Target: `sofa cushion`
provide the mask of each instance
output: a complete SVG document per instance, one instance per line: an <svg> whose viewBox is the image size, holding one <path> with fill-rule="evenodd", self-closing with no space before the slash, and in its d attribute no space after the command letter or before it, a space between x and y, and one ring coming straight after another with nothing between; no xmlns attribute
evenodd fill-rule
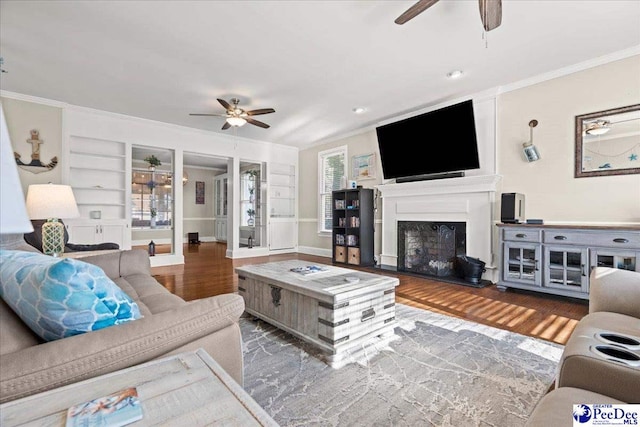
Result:
<svg viewBox="0 0 640 427"><path fill-rule="evenodd" d="M566 344L559 362L558 374L556 383L558 387L573 387L588 390L630 403L640 402L640 370L637 361L620 359L598 352L598 348L607 348L623 352L628 348L632 354L637 353L632 345L613 343L602 337L602 333L614 335L640 340L640 319L622 314L610 312L595 312L587 315L579 321Z"/></svg>
<svg viewBox="0 0 640 427"><path fill-rule="evenodd" d="M621 404L626 403L607 396L578 388L568 387L561 387L554 390L544 396L537 404L526 423L526 427L568 426L577 424L573 420L573 405L580 404Z"/></svg>
<svg viewBox="0 0 640 427"><path fill-rule="evenodd" d="M0 300L0 356L34 346L43 342L16 314L1 298Z"/></svg>
<svg viewBox="0 0 640 427"><path fill-rule="evenodd" d="M36 334L45 340L49 341L111 326L137 319L141 317L138 305L110 279L105 274L102 269L92 264L70 258L62 259L32 252L1 250L0 255L0 296Z"/></svg>

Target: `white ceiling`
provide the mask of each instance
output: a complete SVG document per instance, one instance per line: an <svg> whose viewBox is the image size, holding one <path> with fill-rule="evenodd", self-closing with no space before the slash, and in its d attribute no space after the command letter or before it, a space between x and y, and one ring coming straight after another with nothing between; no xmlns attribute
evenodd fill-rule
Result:
<svg viewBox="0 0 640 427"><path fill-rule="evenodd" d="M273 107L276 113L255 117L271 125L268 130L249 125L236 129L238 136L302 147L372 127L394 117L500 87L566 67L640 46L640 1L594 0L503 0L503 25L488 33L484 42L477 0L442 0L403 26L392 22L415 1L80 1L1 1L0 6L0 50L7 73L1 75L1 90L66 102L76 105L229 134L233 130L221 131L223 117L190 117L189 113L223 113L216 99L238 97L246 109ZM445 74L454 69L464 70L464 77L454 81L446 79ZM358 105L367 108L366 114L356 115L351 110Z"/></svg>

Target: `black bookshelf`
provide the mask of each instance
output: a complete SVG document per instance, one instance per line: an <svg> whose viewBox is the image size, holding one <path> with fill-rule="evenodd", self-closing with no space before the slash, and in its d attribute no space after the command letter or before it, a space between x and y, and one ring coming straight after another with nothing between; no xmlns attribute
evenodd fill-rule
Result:
<svg viewBox="0 0 640 427"><path fill-rule="evenodd" d="M343 263L362 266L369 266L374 265L374 222L373 189L354 189L336 190L332 192L332 262L337 263Z"/></svg>

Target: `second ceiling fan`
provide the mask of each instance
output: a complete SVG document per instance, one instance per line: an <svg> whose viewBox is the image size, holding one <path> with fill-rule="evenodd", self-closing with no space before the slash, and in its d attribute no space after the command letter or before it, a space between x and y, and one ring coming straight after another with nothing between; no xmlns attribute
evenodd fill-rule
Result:
<svg viewBox="0 0 640 427"><path fill-rule="evenodd" d="M479 4L480 14L484 29L488 32L500 26L502 17L502 9L501 0L478 0ZM394 21L397 24L401 25L415 17L439 1L440 0L420 0L408 9Z"/></svg>
<svg viewBox="0 0 640 427"><path fill-rule="evenodd" d="M221 130L225 130L233 126L236 127L243 126L246 122L264 129L271 127L267 124L252 118L252 116L267 114L276 112L273 108L265 108L246 111L238 106L239 102L240 102L238 98L232 98L230 103L222 99L218 98L217 101L225 108L226 112L225 114L204 113L190 113L191 116L210 116L225 117L226 120Z"/></svg>

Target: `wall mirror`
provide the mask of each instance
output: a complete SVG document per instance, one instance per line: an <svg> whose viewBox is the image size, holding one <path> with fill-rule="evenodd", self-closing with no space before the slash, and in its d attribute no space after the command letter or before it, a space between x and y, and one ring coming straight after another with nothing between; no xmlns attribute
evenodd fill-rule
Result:
<svg viewBox="0 0 640 427"><path fill-rule="evenodd" d="M575 178L584 177L633 174L640 174L640 104L575 116Z"/></svg>

